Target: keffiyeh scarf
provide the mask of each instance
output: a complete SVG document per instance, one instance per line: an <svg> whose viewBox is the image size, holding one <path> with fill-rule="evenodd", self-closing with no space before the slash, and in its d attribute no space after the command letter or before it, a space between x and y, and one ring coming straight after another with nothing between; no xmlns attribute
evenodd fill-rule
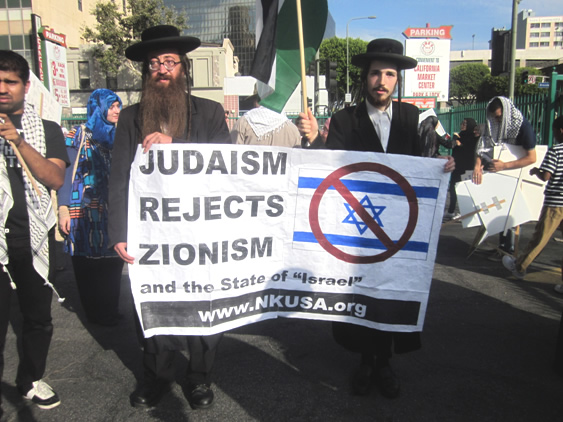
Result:
<svg viewBox="0 0 563 422"><path fill-rule="evenodd" d="M514 105L510 100L504 97L494 97L491 102L496 98L502 101L502 121L499 123L495 118L487 118L487 128L488 134L496 145L500 145L502 143L514 144L523 121L523 115Z"/></svg>
<svg viewBox="0 0 563 422"><path fill-rule="evenodd" d="M25 171L22 170L22 174L30 228L30 240L33 258L33 266L37 273L48 283L49 261L48 231L55 225L56 219L49 192L45 186L39 183L37 184L42 196L37 195ZM0 222L1 226L0 241L0 263L5 267L8 263L7 245L4 228L8 217L8 213L14 203L7 171L7 165L3 154L0 158L0 199L2 203L0 207ZM22 117L22 127L25 141L29 144L44 157L46 156L46 146L43 122L32 106L26 103ZM7 142L4 138L0 138L0 149L3 149Z"/></svg>
<svg viewBox="0 0 563 422"><path fill-rule="evenodd" d="M244 116L259 140L265 135L276 130L280 130L284 124L286 124L291 121L285 116L262 106L260 106L247 112Z"/></svg>

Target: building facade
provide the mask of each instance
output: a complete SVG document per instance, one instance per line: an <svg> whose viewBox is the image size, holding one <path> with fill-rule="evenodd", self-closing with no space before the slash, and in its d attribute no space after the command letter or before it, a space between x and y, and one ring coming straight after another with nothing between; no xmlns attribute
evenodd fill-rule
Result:
<svg viewBox="0 0 563 422"><path fill-rule="evenodd" d="M255 29L256 25L255 12L256 8L254 0L164 0L164 4L175 8L179 11L185 11L189 18L188 23L189 28L183 32L188 35L200 38L202 42L211 43L222 43L222 39L229 38L234 48L235 54L239 59L239 72L245 75L249 72L254 57L255 43Z"/></svg>
<svg viewBox="0 0 563 422"><path fill-rule="evenodd" d="M183 32L188 35L200 38L202 42L221 43L223 39L228 38L232 43L235 55L239 58L239 71L241 75L248 75L250 71L254 58L256 34L256 0L164 0L165 5L174 7L179 11L185 11L189 18L188 23L189 28ZM332 38L335 34L335 22L329 12L325 34L325 38Z"/></svg>
<svg viewBox="0 0 563 422"><path fill-rule="evenodd" d="M517 28L517 49L534 49L553 48L563 50L563 15L559 16L536 17L534 11L526 8L518 13Z"/></svg>

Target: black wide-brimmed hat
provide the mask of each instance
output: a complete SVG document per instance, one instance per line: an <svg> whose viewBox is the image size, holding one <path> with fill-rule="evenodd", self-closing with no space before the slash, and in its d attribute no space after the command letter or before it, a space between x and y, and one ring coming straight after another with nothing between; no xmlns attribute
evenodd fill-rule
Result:
<svg viewBox="0 0 563 422"><path fill-rule="evenodd" d="M141 35L141 41L128 47L125 52L126 57L131 60L140 62L145 60L148 53L154 51L170 48L178 51L178 54L182 55L195 49L200 46L201 42L198 38L189 36L180 36L179 30L175 27L170 25L158 25L144 30Z"/></svg>
<svg viewBox="0 0 563 422"><path fill-rule="evenodd" d="M365 53L353 56L351 62L354 66L362 67L374 60L384 60L396 64L398 70L415 68L417 64L416 60L403 54L403 46L398 40L382 38L373 40L368 45Z"/></svg>

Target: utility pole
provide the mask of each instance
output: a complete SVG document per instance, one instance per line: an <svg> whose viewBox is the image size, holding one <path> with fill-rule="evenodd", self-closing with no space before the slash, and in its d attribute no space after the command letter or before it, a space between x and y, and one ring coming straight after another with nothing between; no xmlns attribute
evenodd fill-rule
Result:
<svg viewBox="0 0 563 422"><path fill-rule="evenodd" d="M517 23L518 5L521 0L513 0L512 17L511 42L510 66L509 79L509 96L510 100L514 100L514 95L515 89L514 89L516 69L515 70L516 60L516 47L517 27Z"/></svg>

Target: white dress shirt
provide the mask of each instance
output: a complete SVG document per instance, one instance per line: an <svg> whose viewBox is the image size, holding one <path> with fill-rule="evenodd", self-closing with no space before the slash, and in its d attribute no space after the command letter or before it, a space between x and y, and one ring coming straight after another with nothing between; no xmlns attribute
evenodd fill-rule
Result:
<svg viewBox="0 0 563 422"><path fill-rule="evenodd" d="M389 139L390 129L392 118L392 107L390 102L389 106L383 111L381 111L369 103L369 101L366 101L367 111L370 118L377 134L381 142L384 151L387 152L387 148Z"/></svg>

